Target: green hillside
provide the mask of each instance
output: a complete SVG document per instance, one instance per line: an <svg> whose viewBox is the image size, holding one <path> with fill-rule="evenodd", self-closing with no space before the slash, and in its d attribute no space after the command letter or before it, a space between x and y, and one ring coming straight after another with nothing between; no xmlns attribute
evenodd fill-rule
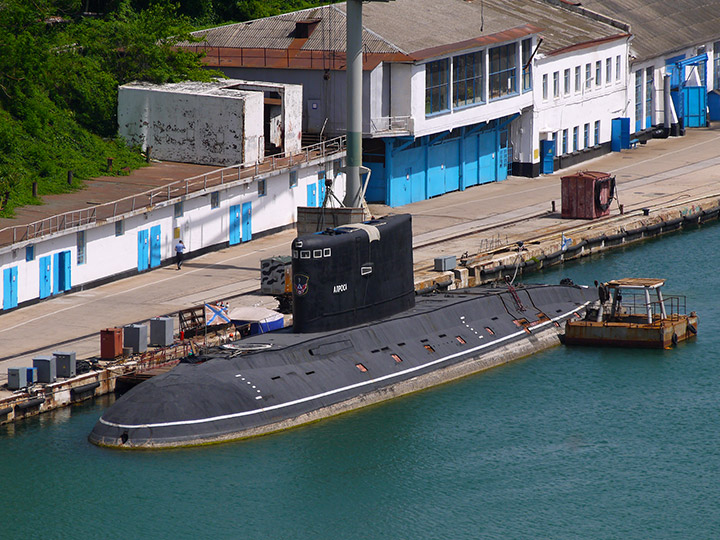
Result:
<svg viewBox="0 0 720 540"><path fill-rule="evenodd" d="M172 49L173 43L189 38L189 32L203 26L260 17L321 3L295 0L256 0L236 1L186 0L175 5L167 1L136 0L0 0L0 216L11 217L13 208L28 204L41 204L41 195L81 188L84 180L106 174L108 157L114 158L112 174L122 174L145 163L138 149L128 148L117 136L117 87L134 80L162 83L186 80L209 80L218 74L201 68L200 58L196 54ZM32 197L33 182L38 186L38 200ZM73 172L74 183L68 186L68 170Z"/></svg>

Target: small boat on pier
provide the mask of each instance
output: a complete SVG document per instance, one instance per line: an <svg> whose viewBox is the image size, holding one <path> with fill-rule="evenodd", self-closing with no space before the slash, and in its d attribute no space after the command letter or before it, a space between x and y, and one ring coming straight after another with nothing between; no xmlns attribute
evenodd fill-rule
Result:
<svg viewBox="0 0 720 540"><path fill-rule="evenodd" d="M583 345L652 348L670 348L685 340L697 336L698 318L695 312L686 313L685 296L673 296L663 297L661 289L666 280L651 278L625 278L601 284L598 288L599 300L594 307L587 310L585 318L568 321L565 328L564 343L568 345Z"/></svg>

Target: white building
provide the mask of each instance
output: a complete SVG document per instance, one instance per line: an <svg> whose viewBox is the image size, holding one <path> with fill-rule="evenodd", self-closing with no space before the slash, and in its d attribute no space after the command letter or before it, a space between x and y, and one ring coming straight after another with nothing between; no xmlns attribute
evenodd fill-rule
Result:
<svg viewBox="0 0 720 540"><path fill-rule="evenodd" d="M720 90L720 0L672 0L651 0L643 3L641 10L636 3L626 0L583 0L582 7L567 7L584 13L589 11L619 19L630 26L633 37L629 53L628 112L631 133L642 140L657 134L680 134L683 128L705 126L707 122L708 91ZM665 86L665 76L669 77L669 87ZM664 128L657 133L658 126Z"/></svg>
<svg viewBox="0 0 720 540"><path fill-rule="evenodd" d="M124 199L0 231L0 272L2 276L2 309L6 310L69 291L76 290L146 271L172 261L175 242L182 237L190 256L251 240L255 236L270 233L292 226L297 220L297 206L321 206L325 192L325 178L332 178L334 192L341 199L344 195L344 176L340 171L345 154L344 141L336 140L294 155L290 165L286 156L270 158L258 165L229 167L167 185Z"/></svg>
<svg viewBox="0 0 720 540"><path fill-rule="evenodd" d="M486 182L503 180L510 173L536 177L541 169L540 141L578 128L578 144L569 146L565 155L553 161L567 165L579 157L584 159L610 150L611 114L626 114L627 27L605 17L588 17L543 0L465 2L460 0L397 0L363 5L363 162L372 172L367 199L397 206ZM244 23L228 25L195 33L204 42L183 44L190 49L207 51L206 63L232 77L300 84L304 87L304 130L324 134L345 131L345 4L336 4ZM541 77L588 64L592 65L592 90L586 90L584 70L580 93L542 99L539 88ZM621 56L622 76L596 89L595 64L602 61L602 79L608 57L614 64L616 56ZM584 136L587 121L578 125L577 112L592 120L587 145Z"/></svg>

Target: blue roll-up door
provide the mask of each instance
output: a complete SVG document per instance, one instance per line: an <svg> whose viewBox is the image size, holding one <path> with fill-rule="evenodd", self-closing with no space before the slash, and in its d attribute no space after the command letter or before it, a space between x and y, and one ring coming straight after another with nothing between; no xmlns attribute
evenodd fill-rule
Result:
<svg viewBox="0 0 720 540"><path fill-rule="evenodd" d="M156 267L160 266L161 262L161 225L155 225L150 230L150 267Z"/></svg>

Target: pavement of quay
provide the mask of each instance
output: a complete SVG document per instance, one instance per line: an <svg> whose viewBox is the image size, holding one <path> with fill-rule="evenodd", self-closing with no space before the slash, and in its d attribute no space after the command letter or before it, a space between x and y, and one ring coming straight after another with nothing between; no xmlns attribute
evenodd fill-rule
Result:
<svg viewBox="0 0 720 540"><path fill-rule="evenodd" d="M685 137L652 140L634 149L609 154L553 174L536 178L514 177L396 208L370 204L373 215L380 216L390 213L410 213L413 217L415 270L432 266L434 258L444 255L476 254L497 243L510 243L585 222L559 219L561 177L579 170L597 170L614 174L617 179L619 200L627 213L645 207L658 208L720 195L720 122L709 127L687 130ZM288 255L295 230L290 229L195 257L190 252L181 271L170 265L90 289L59 296L0 315L0 383L7 379L7 367L32 366L32 357L57 351L76 351L78 359L99 356L101 329L145 322L153 317L176 314L179 310L199 305L206 301L226 300L231 306L254 306L277 307L273 297L260 295L260 261L271 256ZM42 207L33 207L31 211L61 212L72 208L72 198L84 205L91 195L93 201L110 200L127 190L144 190L158 182L176 180L178 175L192 176L203 171L197 167L178 164L157 164L120 178L110 177L93 181L89 191L54 197ZM614 202L610 215L619 215L619 209ZM154 177L149 184L142 180L143 175ZM552 201L556 202L557 212L551 213Z"/></svg>

